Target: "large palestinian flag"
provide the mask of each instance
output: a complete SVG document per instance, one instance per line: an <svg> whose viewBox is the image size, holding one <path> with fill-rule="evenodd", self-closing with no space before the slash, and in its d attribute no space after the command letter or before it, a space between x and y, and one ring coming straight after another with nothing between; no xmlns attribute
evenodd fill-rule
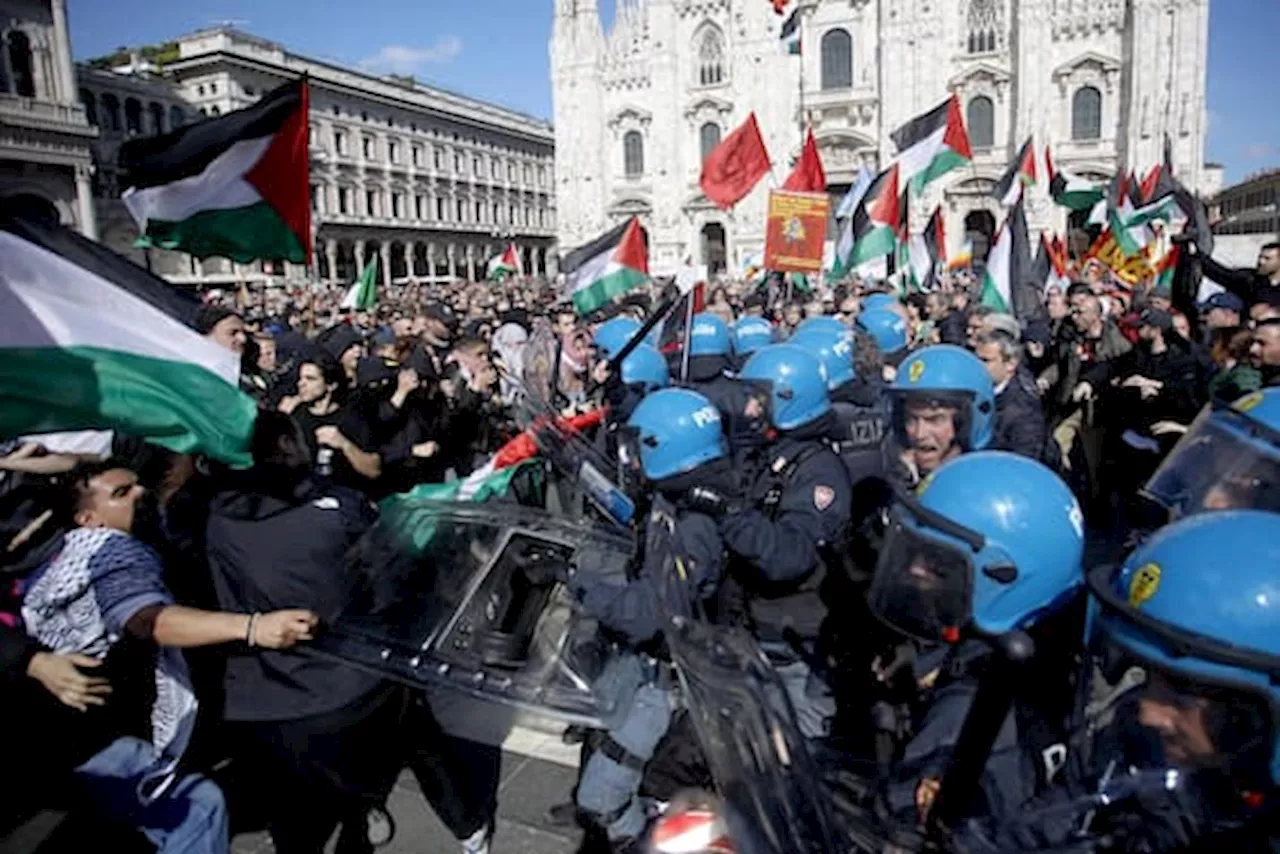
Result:
<svg viewBox="0 0 1280 854"><path fill-rule="evenodd" d="M848 220L837 244L834 275L840 277L870 260L895 252L901 220L898 165L896 161L874 179Z"/></svg>
<svg viewBox="0 0 1280 854"><path fill-rule="evenodd" d="M995 243L988 256L982 283L980 302L998 312L1012 314L1022 320L1035 315L1040 304L1043 282L1034 282L1030 249L1023 200L1019 199L1012 207L996 238Z"/></svg>
<svg viewBox="0 0 1280 854"><path fill-rule="evenodd" d="M198 257L223 256L243 263L260 259L280 259L307 264L311 251L308 139L308 86L303 79L274 89L251 107L182 128L166 135L129 141L120 147L119 163L129 188L122 197L140 232L139 244L183 251Z"/></svg>
<svg viewBox="0 0 1280 854"><path fill-rule="evenodd" d="M0 212L0 436L87 429L111 429L141 437L177 452L200 452L233 465L249 464L249 444L256 413L255 403L238 389L240 357L193 331L199 302L122 257L60 225L26 220Z"/></svg>
<svg viewBox="0 0 1280 854"><path fill-rule="evenodd" d="M581 315L589 314L621 295L642 284L648 277L647 236L638 219L633 217L626 222L565 256L562 268L569 284L570 297L575 308Z"/></svg>
<svg viewBox="0 0 1280 854"><path fill-rule="evenodd" d="M514 243L510 243L503 252L492 257L489 261L487 267L487 278L491 281L497 281L513 275L519 274L521 266L519 253Z"/></svg>
<svg viewBox="0 0 1280 854"><path fill-rule="evenodd" d="M969 162L972 158L971 144L962 118L958 99L954 95L945 102L928 112L912 119L892 133L891 137L898 149L899 182L904 186L909 186L917 196L925 186L945 174Z"/></svg>

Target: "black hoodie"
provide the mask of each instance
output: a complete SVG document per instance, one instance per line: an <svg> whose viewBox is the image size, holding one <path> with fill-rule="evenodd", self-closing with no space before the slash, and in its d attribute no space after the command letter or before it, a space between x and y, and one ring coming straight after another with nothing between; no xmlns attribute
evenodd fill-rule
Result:
<svg viewBox="0 0 1280 854"><path fill-rule="evenodd" d="M351 601L357 581L346 572L348 551L373 524L376 510L360 493L339 487L322 487L307 479L298 483L286 473L255 470L234 478L213 498L207 530L207 553L220 608L235 613L267 612L285 608L307 608L318 614L323 625L332 625ZM345 707L377 688L382 680L353 668L299 652L254 650L232 653L227 660L225 716L229 720L252 721L296 720Z"/></svg>

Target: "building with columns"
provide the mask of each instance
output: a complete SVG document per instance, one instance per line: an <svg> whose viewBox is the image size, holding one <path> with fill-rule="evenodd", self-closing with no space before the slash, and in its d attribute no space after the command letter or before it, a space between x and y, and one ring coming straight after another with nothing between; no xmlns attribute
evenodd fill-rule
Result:
<svg viewBox="0 0 1280 854"><path fill-rule="evenodd" d="M366 263L376 260L382 283L483 277L488 259L512 242L520 249L525 271L541 273L554 266L552 249L556 218L553 190L553 131L548 122L401 77L381 77L292 53L283 46L225 26L182 36L165 45L159 67L135 57L111 71L81 69L81 92L102 132L100 188L107 208L121 211L113 163L119 140L135 134L169 129L178 121L215 116L250 105L271 89L306 73L310 84L311 191L315 253L311 268L271 260L243 266L218 257L199 261L178 253L151 250L145 260L171 280L205 285L276 280L351 283ZM127 249L137 232L126 218L112 218L111 246ZM118 117L103 108L104 97L123 109Z"/></svg>
<svg viewBox="0 0 1280 854"><path fill-rule="evenodd" d="M65 0L0 0L0 204L29 204L94 238L98 232L92 192L92 145L96 134L79 102L68 33Z"/></svg>
<svg viewBox="0 0 1280 854"><path fill-rule="evenodd" d="M605 33L596 0L556 0L551 50L561 244L575 246L629 215L639 215L651 232L651 264L660 271L679 265L686 258L736 270L763 247L767 190L783 181L799 153L804 126L813 127L834 199L844 195L862 165L876 172L897 154L889 136L899 125L955 94L961 102L974 149L973 162L929 186L925 198L911 200L913 225L918 230L940 204L952 251L970 236L982 255L1003 213L989 193L1024 140L1034 134L1038 148L1051 143L1057 166L1103 182L1121 169L1142 171L1160 161L1168 134L1178 175L1188 186L1209 191L1218 174L1203 169L1208 0L792 0L786 11L800 7L802 54L788 56L779 48L780 17L763 0L618 0L614 25ZM731 211L720 211L703 196L697 183L705 153L755 111L774 163L773 175ZM1028 197L1028 219L1032 229L1067 229L1066 212L1051 203L1043 181Z"/></svg>

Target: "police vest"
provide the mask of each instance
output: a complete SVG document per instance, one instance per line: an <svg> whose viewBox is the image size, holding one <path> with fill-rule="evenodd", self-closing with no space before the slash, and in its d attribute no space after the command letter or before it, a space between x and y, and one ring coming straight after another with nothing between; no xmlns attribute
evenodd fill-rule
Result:
<svg viewBox="0 0 1280 854"><path fill-rule="evenodd" d="M837 424L833 449L845 464L851 483L856 484L864 478L880 474L882 469L881 446L888 427L888 420L881 405L861 406L850 402L838 401L832 404Z"/></svg>

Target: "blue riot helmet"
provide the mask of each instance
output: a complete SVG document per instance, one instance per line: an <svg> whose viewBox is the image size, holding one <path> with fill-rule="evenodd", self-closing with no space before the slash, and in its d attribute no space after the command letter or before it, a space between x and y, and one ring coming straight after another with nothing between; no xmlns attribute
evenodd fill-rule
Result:
<svg viewBox="0 0 1280 854"><path fill-rule="evenodd" d="M863 312L873 310L888 310L891 305L899 304L899 300L895 295L883 292L874 292L863 297L861 301L861 309Z"/></svg>
<svg viewBox="0 0 1280 854"><path fill-rule="evenodd" d="M838 332L817 328L794 334L786 343L805 350L819 359L826 373L829 391L833 391L857 378L853 363L854 333L847 326Z"/></svg>
<svg viewBox="0 0 1280 854"><path fill-rule="evenodd" d="M640 386L645 395L669 385L669 370L666 359L652 347L646 344L640 344L622 360L620 368L621 381L627 386Z"/></svg>
<svg viewBox="0 0 1280 854"><path fill-rule="evenodd" d="M954 446L965 452L985 449L993 439L996 412L994 386L984 364L971 352L953 345L934 345L912 353L899 365L894 381L888 389L895 432L903 446L915 450L917 465L923 470L932 470L945 460ZM952 411L949 430L939 419L940 411Z"/></svg>
<svg viewBox="0 0 1280 854"><path fill-rule="evenodd" d="M1280 388L1271 388L1249 394L1231 404L1213 402L1203 410L1144 487L1143 494L1164 507L1174 518L1211 510L1254 508L1280 512Z"/></svg>
<svg viewBox="0 0 1280 854"><path fill-rule="evenodd" d="M731 335L728 325L716 315L708 313L699 313L693 317L693 325L690 335L690 357L711 356L728 357L732 350Z"/></svg>
<svg viewBox="0 0 1280 854"><path fill-rule="evenodd" d="M778 430L793 430L811 423L831 411L825 372L819 359L801 348L790 344L775 344L758 351L748 359L739 375L740 379L761 383L769 388L769 422Z"/></svg>
<svg viewBox="0 0 1280 854"><path fill-rule="evenodd" d="M931 642L957 642L966 629L990 636L1027 628L1065 604L1084 585L1083 555L1084 533L1082 512L1071 490L1053 471L1033 460L1006 452L987 451L961 456L943 465L921 484L916 496L902 496L895 506L867 600L880 619L907 635Z"/></svg>
<svg viewBox="0 0 1280 854"><path fill-rule="evenodd" d="M869 334L875 341L881 353L887 356L906 348L908 343L908 334L906 321L901 315L886 308L875 308L862 311L856 319L857 326Z"/></svg>
<svg viewBox="0 0 1280 854"><path fill-rule="evenodd" d="M808 318L798 324L791 334L792 339L798 334L821 330L833 333L846 332L850 329L849 325L832 316L818 316Z"/></svg>
<svg viewBox="0 0 1280 854"><path fill-rule="evenodd" d="M1280 609L1277 597L1276 568L1280 563L1280 514L1248 509L1201 514L1169 524L1132 552L1119 569L1104 566L1089 572L1090 612L1088 627L1091 672L1107 684L1085 686L1091 697L1109 697L1108 708L1096 711L1095 718L1123 728L1121 737L1106 737L1093 765L1177 766L1189 772L1213 770L1208 779L1229 778L1238 804L1241 791L1262 792L1280 784L1280 749L1275 722L1280 721ZM1137 756L1115 756L1115 744L1143 745Z"/></svg>
<svg viewBox="0 0 1280 854"><path fill-rule="evenodd" d="M699 466L728 456L728 447L718 410L707 398L696 392L685 389L668 388L656 391L646 396L636 407L627 422L628 429L633 434L641 469L649 481L658 481L691 471Z"/></svg>
<svg viewBox="0 0 1280 854"><path fill-rule="evenodd" d="M623 316L619 316L606 321L597 328L593 338L593 342L601 359L609 360L619 352L641 328L641 324L632 318Z"/></svg>
<svg viewBox="0 0 1280 854"><path fill-rule="evenodd" d="M735 356L744 359L758 350L773 343L774 330L771 324L762 317L746 316L735 322L731 328L732 348Z"/></svg>

